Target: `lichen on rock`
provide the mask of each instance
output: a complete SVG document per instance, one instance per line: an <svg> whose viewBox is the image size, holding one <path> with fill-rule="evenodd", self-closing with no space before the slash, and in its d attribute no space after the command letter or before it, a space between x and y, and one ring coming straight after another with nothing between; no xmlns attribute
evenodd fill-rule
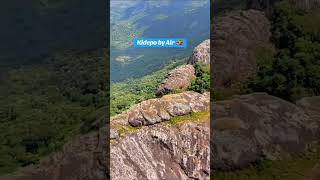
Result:
<svg viewBox="0 0 320 180"><path fill-rule="evenodd" d="M156 92L157 95L160 96L170 93L174 92L183 91L187 90L187 89L190 85L192 81L195 77L195 70L193 66L188 64L187 65L183 65L176 68L169 72L167 76L159 86Z"/></svg>

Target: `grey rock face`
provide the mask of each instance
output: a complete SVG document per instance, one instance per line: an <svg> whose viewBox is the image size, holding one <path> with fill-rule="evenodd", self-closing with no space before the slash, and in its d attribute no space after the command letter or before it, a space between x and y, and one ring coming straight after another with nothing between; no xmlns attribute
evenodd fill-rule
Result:
<svg viewBox="0 0 320 180"><path fill-rule="evenodd" d="M188 63L193 64L197 64L195 63L199 62L203 64L210 65L210 39L204 41L196 47L195 48L193 51L192 55L189 60Z"/></svg>
<svg viewBox="0 0 320 180"><path fill-rule="evenodd" d="M160 98L146 100L132 107L127 111L114 117L111 122L111 127L115 129L120 126L124 126L129 125L136 127L137 126L150 125L158 123L164 121L169 120L171 117L185 115L195 112L208 111L210 103L209 93L200 94L196 92L191 91L187 91L182 93L166 95Z"/></svg>
<svg viewBox="0 0 320 180"><path fill-rule="evenodd" d="M269 21L263 12L254 10L247 11L234 12L224 16L216 18L216 19L212 27L212 40L213 44L211 49L212 53L212 72L213 82L216 89L222 89L226 88L231 89L235 85L251 76L256 70L256 60L257 52L267 49L271 51L274 49L272 43L270 42L271 34L270 30L271 28Z"/></svg>
<svg viewBox="0 0 320 180"><path fill-rule="evenodd" d="M217 102L212 105L212 115L214 120L212 124L211 151L213 158L214 169L220 169L227 170L241 168L245 167L252 163L265 159L273 160L277 160L288 157L305 153L308 148L319 141L320 137L319 131L320 119L320 113L319 109L309 108L320 104L317 97L302 99L297 105L263 93L254 93L256 94L245 95L229 100Z"/></svg>
<svg viewBox="0 0 320 180"><path fill-rule="evenodd" d="M117 180L144 179L148 180L167 179L209 179L209 153L209 116L204 116L204 120L195 122L186 118L184 122L176 125L172 125L164 123L159 123L170 119L175 116L180 116L189 114L193 112L209 111L209 93L200 94L192 91L188 91L183 93L167 95L160 98L147 100L140 103L134 106L126 112L115 117L111 124L111 128L112 132L122 132L127 126L143 126L141 129L131 130L125 133L118 133L117 136L110 145L111 151L111 179ZM122 123L127 120L127 124Z"/></svg>
<svg viewBox="0 0 320 180"><path fill-rule="evenodd" d="M176 68L169 72L166 78L160 85L158 88L156 93L158 96L170 93L170 92L179 91L183 91L187 89L190 86L192 81L195 77L195 70L193 66L191 65L183 65Z"/></svg>
<svg viewBox="0 0 320 180"><path fill-rule="evenodd" d="M199 123L187 122L180 125L170 126L161 124L145 127L136 132L131 133L120 139L115 143L111 145L111 179L116 180L123 180L144 179L148 180L175 179L179 180L196 179L209 179L209 173L210 169L209 162L209 118L206 123Z"/></svg>

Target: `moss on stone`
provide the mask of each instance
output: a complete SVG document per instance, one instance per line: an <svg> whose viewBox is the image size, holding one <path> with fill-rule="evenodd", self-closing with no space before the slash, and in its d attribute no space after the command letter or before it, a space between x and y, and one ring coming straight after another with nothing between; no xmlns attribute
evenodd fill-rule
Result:
<svg viewBox="0 0 320 180"><path fill-rule="evenodd" d="M119 136L122 137L126 134L129 133L134 132L142 128L142 127L143 126L135 127L129 125L125 125L127 126L123 126L119 131Z"/></svg>
<svg viewBox="0 0 320 180"><path fill-rule="evenodd" d="M187 115L181 116L177 116L172 118L168 121L166 122L172 125L174 125L178 124L182 122L188 121L197 122L203 122L208 120L209 118L210 120L210 113L207 111L202 111L204 112L200 112L192 113Z"/></svg>

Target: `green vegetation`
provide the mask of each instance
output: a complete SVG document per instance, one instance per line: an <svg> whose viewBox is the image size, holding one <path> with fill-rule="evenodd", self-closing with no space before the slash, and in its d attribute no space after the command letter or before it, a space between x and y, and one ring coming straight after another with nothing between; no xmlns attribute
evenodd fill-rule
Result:
<svg viewBox="0 0 320 180"><path fill-rule="evenodd" d="M108 91L105 79L107 78L107 63L104 61L103 52L99 51L93 52L73 52L60 53L47 59L44 64L30 65L25 65L18 68L12 68L5 74L6 78L0 81L0 174L11 173L18 168L32 164L36 164L40 158L54 151L59 150L65 142L77 134L87 132L94 128L93 123L106 112L108 99Z"/></svg>
<svg viewBox="0 0 320 180"><path fill-rule="evenodd" d="M227 0L229 1L223 0L211 0L211 4L213 4L213 9L215 16L220 16L229 12L236 10L244 9L246 7L247 3L247 1L239 0Z"/></svg>
<svg viewBox="0 0 320 180"><path fill-rule="evenodd" d="M302 97L308 96L319 95L320 93L320 14L317 12L305 12L292 6L288 1L284 1L276 5L272 21L272 27L273 39L278 51L272 58L265 59L261 58L257 60L259 68L257 76L248 86L251 91L263 91L290 101L294 101Z"/></svg>
<svg viewBox="0 0 320 180"><path fill-rule="evenodd" d="M318 153L311 153L303 157L300 157L278 161L264 161L243 170L224 172L220 171L215 173L214 178L216 180L308 180L312 177L319 177L320 173L319 163L320 159L320 155L318 151Z"/></svg>
<svg viewBox="0 0 320 180"><path fill-rule="evenodd" d="M140 126L141 127L135 127L128 125L126 126L122 126L120 130L119 131L119 136L122 137L126 134L129 133L134 132L144 127Z"/></svg>
<svg viewBox="0 0 320 180"><path fill-rule="evenodd" d="M195 46L205 39L210 38L210 26L208 23L210 15L209 6L209 0L193 1L194 0L176 1L169 0L153 1L126 1L110 0L111 7L110 16L110 26L111 49L110 60L111 82L120 82L125 81L130 78L136 78L145 76L159 70L167 64L173 59L179 59L190 55ZM171 48L165 49L151 48L134 48L132 38L146 38L150 37L184 37L188 39L188 45L186 49L179 49ZM176 22L179 22L178 27ZM173 10L168 11L169 8Z"/></svg>
<svg viewBox="0 0 320 180"><path fill-rule="evenodd" d="M174 68L183 63L184 59L174 61L162 69L144 77L136 79L130 79L124 82L117 83L111 84L111 93L110 97L111 99L110 106L110 110L111 116L118 114L128 109L133 105L138 103L144 100L154 98L156 97L155 93L157 88L166 76L169 71Z"/></svg>
<svg viewBox="0 0 320 180"><path fill-rule="evenodd" d="M189 90L191 90L197 92L202 93L209 90L210 88L210 71L209 66L201 63L196 63L194 67L195 67L196 77L192 82L189 88Z"/></svg>
<svg viewBox="0 0 320 180"><path fill-rule="evenodd" d="M172 118L168 121L167 122L172 125L175 125L180 123L183 122L187 121L200 122L206 121L210 119L210 112L208 111L202 111L204 112L200 112L192 113L187 115L181 116L177 116Z"/></svg>
<svg viewBox="0 0 320 180"><path fill-rule="evenodd" d="M243 85L246 92L265 92L290 101L294 101L305 96L319 95L320 85L320 16L319 12L306 12L295 7L287 1L282 1L275 6L272 19L272 27L273 41L277 49L276 51L268 48L262 48L256 49L256 61L259 69L255 77L249 80ZM320 154L318 150L316 153L312 153L305 155L279 161L265 161L259 162L245 169L223 172L225 171L218 171L214 173L214 180L271 180L295 180L310 179L316 175L318 180L320 176L320 170L319 166L320 158ZM223 121L216 123L217 128L223 129L238 128L237 121L227 124ZM221 98L221 94L217 93L218 98Z"/></svg>

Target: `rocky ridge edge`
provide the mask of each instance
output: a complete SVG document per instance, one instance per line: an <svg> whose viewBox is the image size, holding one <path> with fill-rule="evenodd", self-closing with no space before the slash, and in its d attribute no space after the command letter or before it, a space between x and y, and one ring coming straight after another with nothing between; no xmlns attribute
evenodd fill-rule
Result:
<svg viewBox="0 0 320 180"><path fill-rule="evenodd" d="M119 137L119 130L124 126L132 126L134 127L150 125L170 120L172 117L185 115L198 112L209 111L210 99L210 95L207 91L203 94L191 91L186 91L186 92L175 94L165 95L160 98L152 99L147 100L133 106L129 110L118 115L112 118L111 123L111 134L110 138L115 139Z"/></svg>
<svg viewBox="0 0 320 180"><path fill-rule="evenodd" d="M185 91L191 85L192 81L196 78L194 64L199 63L204 64L210 66L210 39L207 39L199 44L198 46L194 48L193 52L188 61L186 65L182 65L170 71L167 76L162 82L159 86L156 92L156 96L161 96L170 93Z"/></svg>
<svg viewBox="0 0 320 180"><path fill-rule="evenodd" d="M195 69L192 65L186 64L188 65L183 65L176 68L169 72L167 76L162 82L159 86L156 92L156 95L159 96L167 94L171 92L178 91L185 91L190 85L193 79L195 79Z"/></svg>

